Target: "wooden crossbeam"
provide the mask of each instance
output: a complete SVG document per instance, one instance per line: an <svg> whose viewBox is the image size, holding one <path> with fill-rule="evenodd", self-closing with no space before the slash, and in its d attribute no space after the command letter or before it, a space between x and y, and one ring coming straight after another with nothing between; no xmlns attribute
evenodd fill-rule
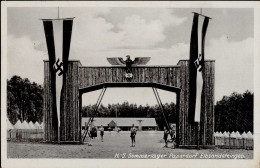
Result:
<svg viewBox="0 0 260 168"><path fill-rule="evenodd" d="M167 85L165 85L157 83L144 83L120 82L119 83L115 82L116 83L104 83L96 85L90 86L91 87L83 88L79 89L79 91L82 95L84 93L93 91L101 89L104 87L108 88L108 87L112 88L117 87L119 88L124 87L124 88L131 87L151 87L160 89L172 92L178 93L182 90L180 88Z"/></svg>

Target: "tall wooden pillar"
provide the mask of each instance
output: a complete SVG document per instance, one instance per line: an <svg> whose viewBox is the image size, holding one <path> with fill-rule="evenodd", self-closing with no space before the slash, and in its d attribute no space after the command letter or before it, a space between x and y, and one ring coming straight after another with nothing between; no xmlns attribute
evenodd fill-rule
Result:
<svg viewBox="0 0 260 168"><path fill-rule="evenodd" d="M60 142L80 142L81 134L81 118L79 110L79 66L81 66L80 61L69 61L67 73L65 75L66 80L63 84L63 89L62 93L63 93L61 101L60 124ZM53 129L52 122L53 108L54 104L52 102L51 90L49 65L49 61L44 61L44 105L45 141L49 142L53 142L57 141L58 132Z"/></svg>
<svg viewBox="0 0 260 168"><path fill-rule="evenodd" d="M58 119L54 116L56 112L55 105L56 107L56 105L53 99L54 96L53 95L55 88L53 88L51 83L54 82L50 79L54 79L51 76L50 69L49 61L44 61L44 102L43 109L44 119L43 117L44 125L44 140L47 142L57 142L58 140L58 125L56 121L56 126L54 121Z"/></svg>
<svg viewBox="0 0 260 168"><path fill-rule="evenodd" d="M81 117L79 111L79 75L78 75L80 63L79 61L69 61L68 65L68 69L65 76L66 80L64 81L66 81L63 85L63 91L61 109L61 115L60 122L61 120L60 129L60 141L63 142L78 142L80 141L81 133Z"/></svg>
<svg viewBox="0 0 260 168"><path fill-rule="evenodd" d="M207 146L214 145L214 139L213 135L214 131L214 99L215 77L215 61L211 61L209 60L205 61L205 68L203 69L204 79L204 85L202 97L201 120L198 128L198 123L192 124L188 123L189 91L189 60L180 60L178 64L180 67L180 87L181 89L179 107L179 143L180 147L201 145L202 146Z"/></svg>

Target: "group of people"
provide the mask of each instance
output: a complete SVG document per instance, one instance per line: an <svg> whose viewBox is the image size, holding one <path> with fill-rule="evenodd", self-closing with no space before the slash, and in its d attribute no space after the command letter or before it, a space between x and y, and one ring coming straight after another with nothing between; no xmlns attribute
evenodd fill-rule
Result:
<svg viewBox="0 0 260 168"><path fill-rule="evenodd" d="M173 125L168 129L166 128L168 127L164 127L164 134L163 138L165 142L165 146L163 147L168 147L168 142L170 142L171 141L173 144L172 148L175 148L175 138L176 140L175 131ZM168 135L170 135L170 139L169 141L168 139Z"/></svg>
<svg viewBox="0 0 260 168"><path fill-rule="evenodd" d="M175 131L173 126L172 125L170 129L167 129L167 127L164 127L164 133L163 138L165 142L165 146L163 147L168 147L168 142L171 141L173 142L173 144L172 148L175 148ZM132 143L131 147L135 147L135 141L136 143L135 139L137 131L136 127L133 125L135 124L133 124L130 130L131 143ZM90 129L89 131L89 135L91 139L95 139L93 138L97 137L97 128L94 126L93 126L88 129ZM101 139L102 143L103 142L104 130L104 128L102 124L100 128L99 128ZM170 140L168 140L168 135L170 135Z"/></svg>
<svg viewBox="0 0 260 168"><path fill-rule="evenodd" d="M97 128L94 126L90 127L89 128L89 136L91 139L95 139L93 138L97 137ZM100 128L99 128L101 139L102 143L103 142L104 130L104 128L102 124Z"/></svg>
<svg viewBox="0 0 260 168"><path fill-rule="evenodd" d="M164 127L164 134L163 138L165 141L165 146L163 147L168 147L168 142L170 142L171 141L173 144L172 148L175 148L175 138L176 140L175 132L173 124L169 130L168 131L167 127ZM132 143L131 147L135 147L135 138L137 130L134 126L134 124L133 124L130 130L130 135ZM168 135L170 135L170 139L169 141L168 139Z"/></svg>
<svg viewBox="0 0 260 168"><path fill-rule="evenodd" d="M130 130L130 135L132 143L131 147L134 147L135 145L135 138L137 130L134 126L134 124L133 124ZM95 139L93 138L97 137L97 127L93 126L91 127L89 127L89 136L91 139ZM104 128L102 124L100 128L99 128L101 139L102 143L103 142L104 130ZM118 128L117 132L118 130L118 134L120 130Z"/></svg>

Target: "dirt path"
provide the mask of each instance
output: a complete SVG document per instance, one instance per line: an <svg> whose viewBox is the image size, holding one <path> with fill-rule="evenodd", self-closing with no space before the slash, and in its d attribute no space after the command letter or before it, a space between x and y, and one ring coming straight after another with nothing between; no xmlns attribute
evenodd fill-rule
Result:
<svg viewBox="0 0 260 168"><path fill-rule="evenodd" d="M179 149L163 148L164 144L160 142L161 137L162 139L162 134L137 134L135 147L130 147L131 143L130 139L129 134L125 133L113 134L106 133L104 137L104 142L101 142L100 137L98 137L91 141L92 146L88 146L87 144L81 145L60 145L39 143L19 142L7 142L8 149L7 154L8 158L124 158L128 159L139 158L150 158L175 159L182 158L186 159L205 158L212 157L216 158L220 157L228 159L229 158L239 157L247 159L253 159L253 150L240 150L216 149L212 150L208 149L198 150L183 149Z"/></svg>

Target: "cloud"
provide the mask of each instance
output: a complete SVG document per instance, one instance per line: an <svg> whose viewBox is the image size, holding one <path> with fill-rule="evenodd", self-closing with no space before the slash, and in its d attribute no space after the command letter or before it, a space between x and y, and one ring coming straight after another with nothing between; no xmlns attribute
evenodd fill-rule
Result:
<svg viewBox="0 0 260 168"><path fill-rule="evenodd" d="M47 54L42 51L40 51L36 49L40 43L39 41L33 41L27 36L25 36L18 38L13 37L15 36L9 35L7 41L8 46L7 51L7 68L8 66L7 72L8 76L6 77L10 78L14 75L18 75L24 78L29 78L30 81L32 81L36 82L40 84L43 84L43 60L47 58Z"/></svg>
<svg viewBox="0 0 260 168"><path fill-rule="evenodd" d="M162 22L164 26L171 26L175 27L179 26L187 20L187 17L181 16L177 16L174 9L166 8L143 8L139 7L141 8L113 8L112 7L111 12L103 16L112 22L116 23L117 21L122 22L124 21L126 17L134 15L141 16L141 18L149 22L153 20L158 20Z"/></svg>
<svg viewBox="0 0 260 168"><path fill-rule="evenodd" d="M164 34L163 33L165 27L164 26L162 22L158 20L153 20L149 22L148 22L143 19L138 15L133 15L125 18L124 22L118 24L119 30L124 34L124 38L121 43L121 47L123 47L128 48L126 47L135 48L147 48L155 45L162 41L166 38Z"/></svg>
<svg viewBox="0 0 260 168"><path fill-rule="evenodd" d="M93 51L122 49L140 49L151 48L155 46L166 39L166 35L164 33L165 29L171 26L175 27L180 25L188 19L185 17L178 17L173 14L173 10L165 9L159 9L145 10L135 9L131 11L127 12L121 9L98 10L94 9L88 11L87 14L75 13L76 17L73 28L72 45L75 50L93 50ZM115 21L106 15L110 15L114 16L118 12L122 14L116 16L117 20Z"/></svg>
<svg viewBox="0 0 260 168"><path fill-rule="evenodd" d="M254 81L253 77L254 71L254 58L253 49L254 43L253 38L248 38L244 40L240 41L229 41L226 36L222 36L222 37L215 39L210 40L209 44L208 49L206 47L206 53L207 59L216 59L215 67L216 73L215 71L216 77L216 87L215 91L216 95L216 100L220 100L223 95L228 95L235 91L236 92L242 93L246 90L250 90L253 91L253 85Z"/></svg>
<svg viewBox="0 0 260 168"><path fill-rule="evenodd" d="M83 21L81 20L74 20L72 39L71 45L72 43L72 49L81 50L103 50L115 47L119 42L122 38L122 34L111 31L114 27L114 25L106 21L104 18L98 17L95 18L91 16L87 16Z"/></svg>
<svg viewBox="0 0 260 168"><path fill-rule="evenodd" d="M174 10L172 9L159 9L159 11L153 13L154 16L155 14L154 18L157 18L158 16L158 20L161 20L165 27L166 26L171 26L175 27L179 26L189 19L186 17L180 17L176 15L174 15ZM149 15L151 16L150 12Z"/></svg>

